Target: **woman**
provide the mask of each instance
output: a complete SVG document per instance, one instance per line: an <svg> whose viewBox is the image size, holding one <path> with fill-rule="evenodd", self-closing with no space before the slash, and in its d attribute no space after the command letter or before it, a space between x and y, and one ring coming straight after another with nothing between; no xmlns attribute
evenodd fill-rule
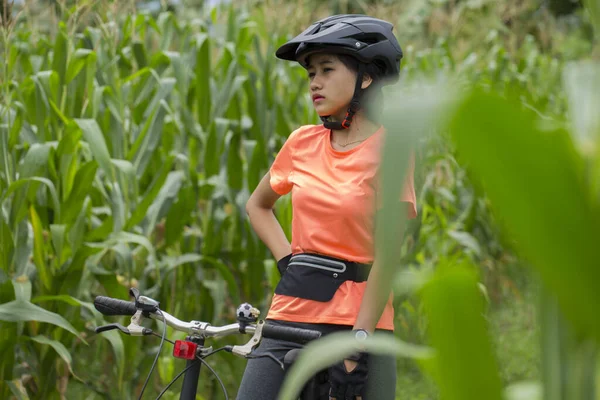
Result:
<svg viewBox="0 0 600 400"><path fill-rule="evenodd" d="M323 125L305 125L292 132L267 173L250 197L246 207L253 229L277 259L282 278L277 287L267 318L271 323L317 329L326 334L342 330L354 330L357 337L365 337L377 330L393 332L393 309L390 295L386 304L379 306L372 300L374 292L364 297L366 292L376 290L379 266L374 257L373 238L378 189L377 173L384 130L377 120L382 86L398 80L402 51L388 22L361 15L339 15L317 21L301 34L278 49L275 55L279 58L298 62L306 68L310 82L310 93ZM365 397L368 382L370 400L395 399L395 359L391 357L378 357L361 354L330 367L331 397L340 400ZM278 365L266 358L249 360L238 394L238 400L267 400L276 398L284 376ZM292 241L290 245L273 212L273 207L277 199L291 191L293 208ZM406 177L402 201L406 202L409 217L417 216L411 166ZM264 339L257 351L273 353L280 358L295 345L287 342Z"/></svg>

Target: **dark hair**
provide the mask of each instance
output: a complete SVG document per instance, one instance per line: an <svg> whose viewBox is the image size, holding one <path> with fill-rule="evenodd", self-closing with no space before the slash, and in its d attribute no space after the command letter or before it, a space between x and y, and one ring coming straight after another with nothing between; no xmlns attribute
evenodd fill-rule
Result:
<svg viewBox="0 0 600 400"><path fill-rule="evenodd" d="M372 81L369 87L362 91L360 99L361 108L364 110L368 118L374 122L379 122L382 110L383 95L381 82L383 73L383 67L378 65L375 61L371 63L365 64L365 74L371 77ZM345 54L335 54L338 58L345 66L356 74L358 73L359 65L359 61L353 56Z"/></svg>

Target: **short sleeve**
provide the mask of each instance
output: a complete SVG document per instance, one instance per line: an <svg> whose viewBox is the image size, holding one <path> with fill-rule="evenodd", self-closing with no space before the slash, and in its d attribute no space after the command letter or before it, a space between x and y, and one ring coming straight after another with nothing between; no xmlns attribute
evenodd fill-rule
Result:
<svg viewBox="0 0 600 400"><path fill-rule="evenodd" d="M290 192L293 185L290 179L293 169L292 157L293 149L293 145L298 129L290 134L288 138L278 153L269 171L270 173L270 185L275 192L280 195L284 195Z"/></svg>
<svg viewBox="0 0 600 400"><path fill-rule="evenodd" d="M414 154L412 154L410 158L409 166L408 166L404 183L403 190L401 196L400 201L408 203L408 218L411 219L417 217L416 198L414 183L414 171L415 167Z"/></svg>

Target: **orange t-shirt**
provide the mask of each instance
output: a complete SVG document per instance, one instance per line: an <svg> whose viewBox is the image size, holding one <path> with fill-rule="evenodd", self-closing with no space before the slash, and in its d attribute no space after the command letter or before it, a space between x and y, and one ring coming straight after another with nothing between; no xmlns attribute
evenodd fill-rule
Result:
<svg viewBox="0 0 600 400"><path fill-rule="evenodd" d="M329 130L322 125L305 125L293 132L283 146L270 169L270 185L280 196L292 192L292 205L293 209L291 249L293 254L305 252L316 253L360 263L372 263L374 251L374 222L378 189L378 170L380 159L380 149L384 133L383 127L357 146L347 151L336 151L331 144ZM346 281L339 288L331 301L322 302L275 294L267 318L298 322L354 325L367 282ZM401 200L409 203L409 218L416 217L416 202L413 179L413 166L411 162L405 181ZM392 299L391 295L376 328L394 330Z"/></svg>

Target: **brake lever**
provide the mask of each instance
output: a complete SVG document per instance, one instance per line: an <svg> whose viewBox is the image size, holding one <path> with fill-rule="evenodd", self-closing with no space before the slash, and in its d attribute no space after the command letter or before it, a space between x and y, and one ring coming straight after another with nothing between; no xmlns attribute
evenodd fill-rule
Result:
<svg viewBox="0 0 600 400"><path fill-rule="evenodd" d="M132 336L144 336L152 334L152 329L146 328L141 325L143 317L143 311L139 310L131 317L131 321L126 329L129 331Z"/></svg>
<svg viewBox="0 0 600 400"><path fill-rule="evenodd" d="M118 323L113 323L111 324L96 327L95 330L96 333L100 333L111 330L118 329L124 333L128 335L132 334L129 330L122 325Z"/></svg>
<svg viewBox="0 0 600 400"><path fill-rule="evenodd" d="M242 345L237 345L233 346L231 351L235 354L241 356L245 357L251 354L255 347L260 343L262 335L262 330L265 322L261 320L257 322L254 333L252 337L246 344Z"/></svg>

